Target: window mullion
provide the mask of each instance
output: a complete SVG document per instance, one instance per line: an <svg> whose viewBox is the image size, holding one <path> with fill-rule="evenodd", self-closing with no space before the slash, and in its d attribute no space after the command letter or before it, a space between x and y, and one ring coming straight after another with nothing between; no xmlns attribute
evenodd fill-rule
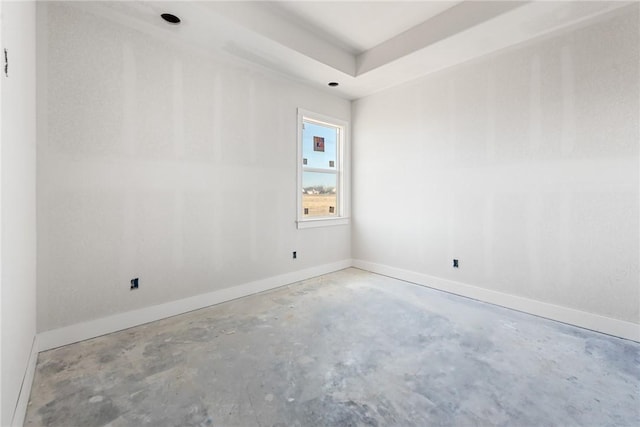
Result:
<svg viewBox="0 0 640 427"><path fill-rule="evenodd" d="M339 172L336 170L329 169L315 168L303 166L303 169L301 169L305 172L309 172L324 173L336 174Z"/></svg>

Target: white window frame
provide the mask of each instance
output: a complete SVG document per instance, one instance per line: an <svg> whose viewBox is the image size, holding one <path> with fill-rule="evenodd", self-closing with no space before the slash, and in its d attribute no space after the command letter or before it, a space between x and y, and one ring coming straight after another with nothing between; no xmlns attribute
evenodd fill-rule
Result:
<svg viewBox="0 0 640 427"><path fill-rule="evenodd" d="M350 187L349 130L349 123L346 121L298 108L297 113L297 195L296 199L297 205L297 228L299 229L349 224L350 195L349 191ZM335 216L304 218L302 204L303 191L302 184L302 178L304 169L303 162L302 142L303 134L303 120L312 121L322 125L339 128L336 155L336 175L337 211Z"/></svg>

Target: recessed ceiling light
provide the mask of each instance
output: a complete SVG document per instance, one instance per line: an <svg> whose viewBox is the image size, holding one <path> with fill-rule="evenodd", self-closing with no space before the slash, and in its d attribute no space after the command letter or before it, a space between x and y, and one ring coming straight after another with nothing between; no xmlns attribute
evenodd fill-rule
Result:
<svg viewBox="0 0 640 427"><path fill-rule="evenodd" d="M332 87L336 87L340 84L337 82L330 82L329 81L328 86Z"/></svg>
<svg viewBox="0 0 640 427"><path fill-rule="evenodd" d="M172 14L167 13L163 13L161 16L165 21L171 24L177 25L178 24L181 22L180 18Z"/></svg>

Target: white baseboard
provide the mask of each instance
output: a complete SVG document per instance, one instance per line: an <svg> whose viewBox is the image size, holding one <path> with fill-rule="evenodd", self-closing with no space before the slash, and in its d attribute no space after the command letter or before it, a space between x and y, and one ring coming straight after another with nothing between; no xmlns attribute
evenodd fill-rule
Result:
<svg viewBox="0 0 640 427"><path fill-rule="evenodd" d="M19 394L18 399L12 419L11 426L16 427L23 427L26 415L27 407L29 402L33 381L35 374L36 367L39 349L38 340L38 336L36 335L33 341L27 366Z"/></svg>
<svg viewBox="0 0 640 427"><path fill-rule="evenodd" d="M162 304L122 313L43 332L38 334L38 351L43 351L107 334L195 310L290 284L296 282L347 268L352 265L352 261L348 259L334 263L327 264L263 279L248 283Z"/></svg>
<svg viewBox="0 0 640 427"><path fill-rule="evenodd" d="M353 266L364 270L451 293L512 309L583 328L630 340L640 342L640 325L633 323L565 307L494 291L463 283L424 274L361 260L353 260Z"/></svg>
<svg viewBox="0 0 640 427"><path fill-rule="evenodd" d="M30 361L30 369L34 370L37 352L47 350L173 316L253 294L350 267L354 267L440 290L569 324L607 334L635 341L640 342L640 325L633 323L573 309L477 287L469 284L453 281L411 271L365 261L348 259L342 261L284 274L183 299L110 316L39 333L36 342L35 354Z"/></svg>

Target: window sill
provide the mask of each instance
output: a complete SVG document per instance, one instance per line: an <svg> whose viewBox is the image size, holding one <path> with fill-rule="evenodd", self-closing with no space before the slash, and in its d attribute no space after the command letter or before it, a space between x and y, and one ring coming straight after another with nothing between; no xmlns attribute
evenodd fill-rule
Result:
<svg viewBox="0 0 640 427"><path fill-rule="evenodd" d="M350 217L341 217L339 218L329 218L313 219L297 220L297 228L300 229L313 228L330 226L345 225L349 225Z"/></svg>

